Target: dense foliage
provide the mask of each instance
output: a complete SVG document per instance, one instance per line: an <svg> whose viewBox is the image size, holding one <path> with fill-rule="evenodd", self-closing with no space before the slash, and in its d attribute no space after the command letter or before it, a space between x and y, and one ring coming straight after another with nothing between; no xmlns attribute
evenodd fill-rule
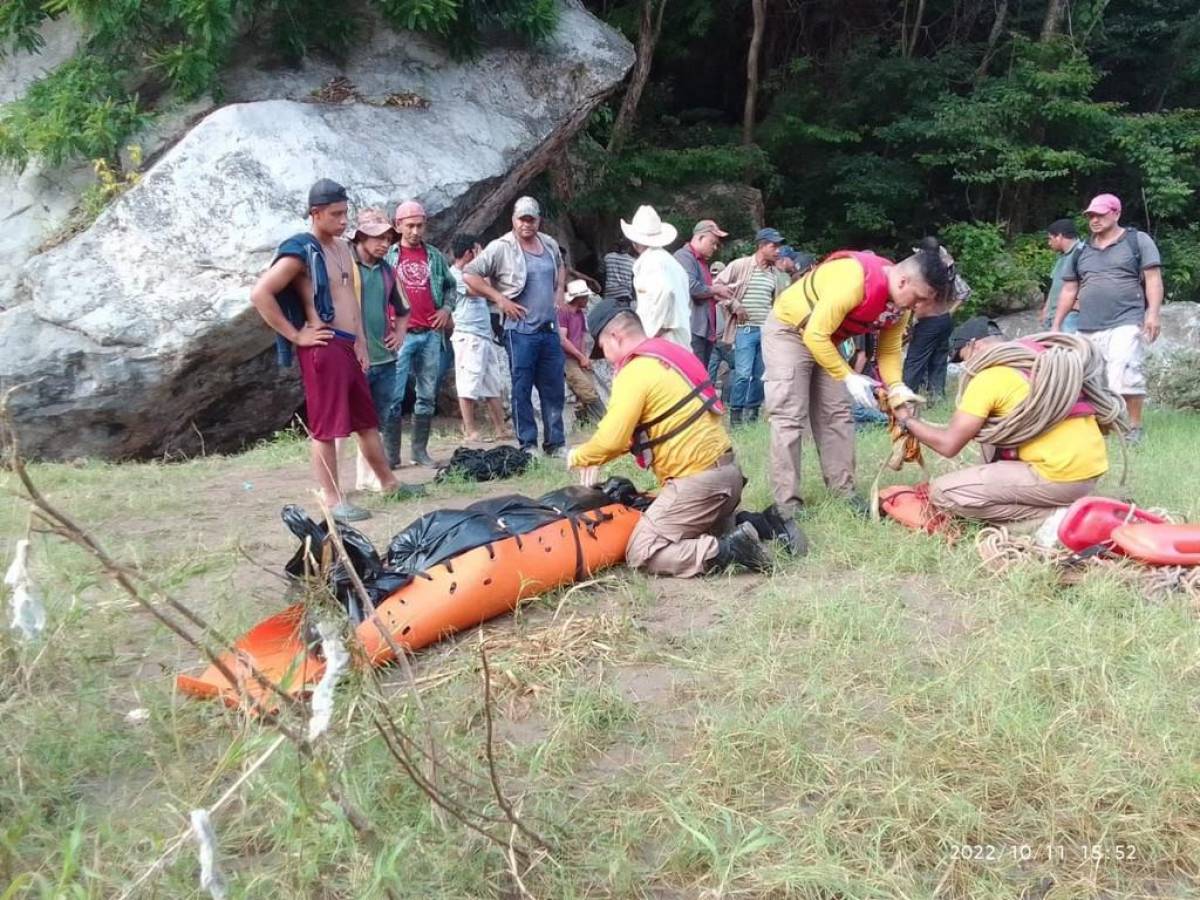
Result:
<svg viewBox="0 0 1200 900"><path fill-rule="evenodd" d="M686 201L716 182L751 184L762 191L768 218L795 243L818 252L849 244L899 252L922 234L940 232L955 250L983 305L996 309L1027 305L1045 286L1050 259L1041 230L1050 221L1079 211L1087 196L1109 190L1125 199L1125 220L1153 234L1165 254L1168 295L1200 299L1200 202L1200 6L1192 0L1040 0L1015 4L1005 0L810 0L802 4L731 0L588 0L594 10L645 47L651 65L628 110L619 94L598 111L571 154L575 171L551 183L573 189L550 200L575 215L577 230L601 251L617 214L629 215L640 202L653 202L681 225L693 211ZM555 28L557 0L358 0L350 5L297 0L11 0L0 5L0 52L36 49L44 19L70 13L87 24L89 40L82 52L0 111L0 161L19 168L35 156L53 164L80 157L111 161L163 96L185 98L220 92L220 74L239 40L251 41L286 65L314 52L340 57L354 44L368 18L439 35L455 55L477 51L485 31L498 27L537 42ZM747 63L755 7L763 9L757 86L748 90ZM750 222L749 210L712 210L740 228ZM749 95L755 95L757 116L742 122Z"/></svg>
<svg viewBox="0 0 1200 900"><path fill-rule="evenodd" d="M768 218L793 241L820 252L842 245L866 245L897 253L925 233L940 233L955 250L982 303L992 309L1023 307L1046 286L1051 259L1042 230L1050 221L1078 212L1094 193L1111 190L1125 200L1125 220L1154 234L1164 252L1169 296L1200 300L1200 234L1192 226L1200 212L1200 6L1189 0L1079 0L1024 3L935 0L784 3L768 0L755 145L765 154L745 175L764 191ZM644 194L625 173L649 166L671 172L673 160L717 156L739 144L750 11L740 0L687 0L668 7L636 130L595 190L613 208L631 209ZM597 10L635 37L639 0ZM671 178L676 197L690 189ZM603 117L591 132L603 142ZM714 168L710 180L730 177Z"/></svg>
<svg viewBox="0 0 1200 900"><path fill-rule="evenodd" d="M325 3L312 0L5 0L0 5L0 55L16 50L37 51L43 42L38 28L49 18L71 14L86 25L88 40L77 56L34 85L22 99L0 108L0 162L19 169L36 156L55 166L71 158L115 160L123 143L143 122L157 99L166 93L185 101L210 92L219 95L221 72L241 36L273 53L281 64L294 64L313 51L341 58L361 35L368 17L377 16L394 27L431 32L444 37L452 53L463 56L477 50L482 28L499 27L535 41L550 35L558 18L554 0L362 0L356 3Z"/></svg>

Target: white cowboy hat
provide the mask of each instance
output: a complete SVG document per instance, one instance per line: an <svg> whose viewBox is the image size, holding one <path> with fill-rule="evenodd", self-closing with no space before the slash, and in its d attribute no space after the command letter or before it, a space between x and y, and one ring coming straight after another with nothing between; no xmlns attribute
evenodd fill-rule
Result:
<svg viewBox="0 0 1200 900"><path fill-rule="evenodd" d="M565 293L567 301L589 296L591 292L586 282L580 278L567 282Z"/></svg>
<svg viewBox="0 0 1200 900"><path fill-rule="evenodd" d="M622 231L631 242L648 247L664 247L675 241L677 236L677 229L668 223L664 223L653 207L645 205L638 208L631 222L627 223L622 219L620 223Z"/></svg>

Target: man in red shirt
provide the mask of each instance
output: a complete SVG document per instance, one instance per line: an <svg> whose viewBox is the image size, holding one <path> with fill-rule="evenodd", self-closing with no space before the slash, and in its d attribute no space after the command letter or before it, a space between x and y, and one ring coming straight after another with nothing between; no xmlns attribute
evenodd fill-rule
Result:
<svg viewBox="0 0 1200 900"><path fill-rule="evenodd" d="M395 229L401 240L391 250L387 258L395 271L410 312L407 335L397 359L395 392L391 410L384 428L384 442L390 464L398 467L403 405L411 373L415 386L414 424L410 447L411 460L414 464L431 467L435 465L427 450L443 356L446 351L446 336L453 325L452 313L457 294L457 285L448 263L437 248L425 241L426 213L421 203L410 200L398 205L394 219Z"/></svg>
<svg viewBox="0 0 1200 900"><path fill-rule="evenodd" d="M565 295L566 305L558 310L559 335L566 359L564 369L566 381L577 401L575 415L577 424L597 422L605 415L605 407L600 397L586 346L586 309L592 295L586 283L580 279L568 282Z"/></svg>

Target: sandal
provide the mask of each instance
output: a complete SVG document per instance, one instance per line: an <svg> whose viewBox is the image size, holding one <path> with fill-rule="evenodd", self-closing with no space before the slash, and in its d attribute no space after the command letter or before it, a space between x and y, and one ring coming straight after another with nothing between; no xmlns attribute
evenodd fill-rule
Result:
<svg viewBox="0 0 1200 900"><path fill-rule="evenodd" d="M336 521L343 522L353 522L362 521L371 518L371 513L367 510L350 503L347 501L342 501L332 508L331 515Z"/></svg>

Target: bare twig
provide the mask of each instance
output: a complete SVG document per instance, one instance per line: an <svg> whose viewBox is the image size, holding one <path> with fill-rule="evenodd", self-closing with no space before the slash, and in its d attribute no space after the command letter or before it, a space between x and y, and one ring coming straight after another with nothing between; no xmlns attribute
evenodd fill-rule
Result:
<svg viewBox="0 0 1200 900"><path fill-rule="evenodd" d="M514 828L519 830L540 848L547 849L548 845L540 836L525 825L516 814L501 788L495 762L493 742L493 725L491 709L491 675L485 647L481 638L479 649L483 675L483 711L485 723L485 750L489 777L497 802Z"/></svg>

